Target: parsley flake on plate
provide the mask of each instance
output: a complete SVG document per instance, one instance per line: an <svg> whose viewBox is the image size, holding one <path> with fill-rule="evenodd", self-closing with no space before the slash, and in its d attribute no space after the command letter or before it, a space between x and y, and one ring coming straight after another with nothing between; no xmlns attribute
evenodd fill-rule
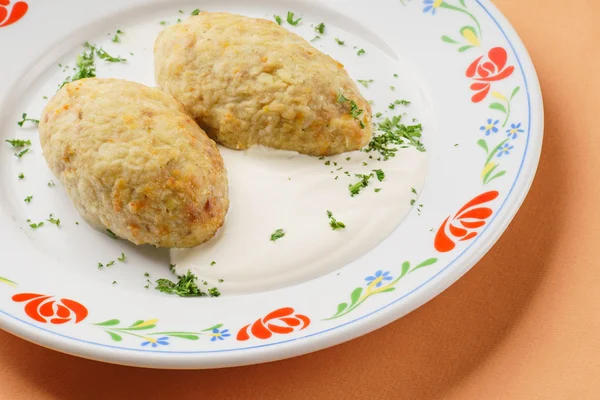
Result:
<svg viewBox="0 0 600 400"><path fill-rule="evenodd" d="M125 261L126 257L124 253L122 252L120 257L117 258L118 261L123 262Z"/></svg>
<svg viewBox="0 0 600 400"><path fill-rule="evenodd" d="M350 108L349 112L352 117L359 122L360 125L363 130L365 126L363 122L359 117L363 114L364 111L358 107L357 103L354 100L350 100L344 96L340 91L338 94L337 102L343 104L347 102L350 102Z"/></svg>
<svg viewBox="0 0 600 400"><path fill-rule="evenodd" d="M29 149L26 149L18 153L14 153L15 156L19 158L20 158L25 154L29 152Z"/></svg>
<svg viewBox="0 0 600 400"><path fill-rule="evenodd" d="M325 29L325 25L324 23L320 23L315 27L315 31L321 34L324 34Z"/></svg>
<svg viewBox="0 0 600 400"><path fill-rule="evenodd" d="M54 187L56 185L53 180L52 180L48 182L47 186L50 187Z"/></svg>
<svg viewBox="0 0 600 400"><path fill-rule="evenodd" d="M383 181L385 177L385 173L380 169L376 169L378 170L372 170L375 172L376 176L379 181Z"/></svg>
<svg viewBox="0 0 600 400"><path fill-rule="evenodd" d="M342 46L345 45L345 41L343 41L336 37L335 40L336 41L338 45Z"/></svg>
<svg viewBox="0 0 600 400"><path fill-rule="evenodd" d="M202 11L199 9L194 9L191 13L192 16L196 16Z"/></svg>
<svg viewBox="0 0 600 400"><path fill-rule="evenodd" d="M23 202L30 203L33 197L32 195L28 196L23 200L25 201Z"/></svg>
<svg viewBox="0 0 600 400"><path fill-rule="evenodd" d="M296 19L298 20L294 20L294 16L295 16L293 12L288 11L287 16L287 22L291 25L295 26L303 19L301 18Z"/></svg>
<svg viewBox="0 0 600 400"><path fill-rule="evenodd" d="M272 234L271 235L270 240L274 242L279 239L284 237L285 235L285 231L284 233L283 229L278 229Z"/></svg>
<svg viewBox="0 0 600 400"><path fill-rule="evenodd" d="M117 238L118 240L118 237L114 232L109 229L106 229L106 231L109 237L111 237L111 238L116 240Z"/></svg>
<svg viewBox="0 0 600 400"><path fill-rule="evenodd" d="M29 225L31 228L35 229L43 226L44 224L44 222L41 222L37 223L33 223Z"/></svg>
<svg viewBox="0 0 600 400"><path fill-rule="evenodd" d="M24 179L25 175L22 173L21 173L18 175L18 179Z"/></svg>
<svg viewBox="0 0 600 400"><path fill-rule="evenodd" d="M48 218L47 221L57 226L58 227L60 227L60 223L61 223L60 219L55 219L53 215L54 214L50 214L49 216L49 220Z"/></svg>
<svg viewBox="0 0 600 400"><path fill-rule="evenodd" d="M344 223L336 220L333 216L332 212L328 210L327 211L327 215L330 221L329 222L330 227L331 225L332 230L345 229L346 227Z"/></svg>
<svg viewBox="0 0 600 400"><path fill-rule="evenodd" d="M22 120L18 122L17 121L18 126L23 127L23 126L26 122L30 122L36 124L36 125L39 124L39 120L35 119L27 118L27 113L23 113L22 116Z"/></svg>
<svg viewBox="0 0 600 400"><path fill-rule="evenodd" d="M106 267L110 267L114 265L115 263L115 261L111 261L107 263L106 266Z"/></svg>
<svg viewBox="0 0 600 400"><path fill-rule="evenodd" d="M387 118L384 121L377 124L377 133L363 150L365 152L378 152L386 160L394 156L399 148L415 147L419 151L424 152L425 148L420 139L422 135L422 127L420 124L410 125L405 125L401 123L402 116L395 116L391 119Z"/></svg>
<svg viewBox="0 0 600 400"><path fill-rule="evenodd" d="M358 49L357 55L360 56L367 53L366 52L364 49L360 49L359 51Z"/></svg>
<svg viewBox="0 0 600 400"><path fill-rule="evenodd" d="M354 184L350 184L349 186L349 190L352 198L359 194L362 189L368 186L369 182L369 181L373 176L373 174L354 174L361 180Z"/></svg>
<svg viewBox="0 0 600 400"><path fill-rule="evenodd" d="M357 80L357 82L358 82L364 86L365 88L369 88L369 84L374 82L374 80L372 79L368 80Z"/></svg>
<svg viewBox="0 0 600 400"><path fill-rule="evenodd" d="M8 143L11 145L15 148L21 148L25 146L31 145L31 141L30 140L12 139L8 139L4 141Z"/></svg>
<svg viewBox="0 0 600 400"><path fill-rule="evenodd" d="M177 295L183 297L196 297L205 296L218 297L220 294L216 288L209 289L208 294L200 290L196 282L197 278L189 269L185 276L180 276L178 282L174 282L167 279L159 279L156 281L157 285L155 289L165 293Z"/></svg>
<svg viewBox="0 0 600 400"><path fill-rule="evenodd" d="M217 262L213 261L209 264L212 266L216 265L216 263Z"/></svg>
<svg viewBox="0 0 600 400"><path fill-rule="evenodd" d="M273 16L278 25L281 25L282 24L282 20L281 16L277 15L275 15Z"/></svg>

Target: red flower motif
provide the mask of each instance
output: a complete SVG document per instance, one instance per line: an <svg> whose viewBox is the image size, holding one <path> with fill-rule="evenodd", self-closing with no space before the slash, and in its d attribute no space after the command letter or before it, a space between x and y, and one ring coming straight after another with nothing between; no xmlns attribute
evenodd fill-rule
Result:
<svg viewBox="0 0 600 400"><path fill-rule="evenodd" d="M506 50L500 47L494 47L487 53L488 61L483 60L484 56L478 58L467 68L466 77L471 78L476 81L469 87L476 92L472 97L472 102L477 103L485 99L491 88L491 82L503 80L511 75L514 70L514 66L506 66L508 56Z"/></svg>
<svg viewBox="0 0 600 400"><path fill-rule="evenodd" d="M6 7L10 5L10 0L0 0L0 28L10 25L16 22L22 18L26 13L28 9L28 4L23 1L18 1L13 5L9 15L8 9Z"/></svg>
<svg viewBox="0 0 600 400"><path fill-rule="evenodd" d="M36 321L43 323L62 324L75 319L75 323L79 323L87 317L88 311L85 306L75 301L67 299L51 300L54 296L48 296L40 294L30 293L21 293L13 296L12 300L16 302L26 302L25 308L25 312L28 316Z"/></svg>
<svg viewBox="0 0 600 400"><path fill-rule="evenodd" d="M438 252L448 252L454 249L456 245L454 239L461 241L466 241L472 239L478 234L477 230L485 225L486 221L493 213L492 209L485 207L476 207L482 204L489 202L497 198L499 194L497 191L489 191L478 196L467 203L452 217L447 218L440 227L434 240L434 246Z"/></svg>
<svg viewBox="0 0 600 400"><path fill-rule="evenodd" d="M300 314L294 314L294 308L286 307L273 311L262 318L257 320L253 323L245 326L238 331L237 338L238 341L244 341L249 340L251 335L259 339L268 339L274 334L287 334L304 329L309 326L310 320L307 316Z"/></svg>

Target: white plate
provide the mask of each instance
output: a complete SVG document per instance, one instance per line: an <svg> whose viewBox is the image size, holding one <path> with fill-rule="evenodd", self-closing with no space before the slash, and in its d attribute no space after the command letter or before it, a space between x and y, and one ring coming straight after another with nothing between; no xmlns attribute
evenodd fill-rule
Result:
<svg viewBox="0 0 600 400"><path fill-rule="evenodd" d="M505 229L523 201L533 179L542 145L543 109L538 81L528 54L511 26L488 0L373 0L367 9L360 0L310 1L241 0L188 2L106 0L100 3L65 0L50 2L30 0L0 5L0 139L31 139L30 152L18 158L7 143L0 150L0 250L4 257L0 267L0 323L3 329L47 347L88 358L128 365L165 368L205 368L252 364L295 356L341 343L381 327L424 304L458 279L485 254ZM408 175L426 171L423 188L417 187L418 197L407 192L373 207L374 219L390 224L384 229L368 231L373 243L352 244L340 256L325 258L320 255L301 261L285 258L287 251L280 251L279 261L285 265L271 281L272 269L243 276L248 285L228 285L241 271L217 270L228 274L218 298L178 298L144 288L146 271L153 279L168 276L169 253L109 239L86 226L72 209L63 189L45 166L34 123L17 126L23 112L35 118L69 72L56 64L72 66L85 41L104 46L107 51L128 58L128 63L108 65L98 61L98 77L121 77L153 85L152 47L155 35L166 25L187 17L196 7L209 11L224 11L268 19L291 11L303 19L298 26L282 25L310 40L315 37L314 25L324 21L327 29L313 45L344 63L353 79L372 79L376 82L362 92L374 102L374 112L396 113L386 106L396 98L408 98L414 103L406 111L423 123L426 156L408 164L424 163ZM421 180L398 177L382 182L389 190L418 185ZM33 230L26 221L39 222L51 213L61 218L61 228L48 224ZM128 261L98 271L97 262L114 259L124 251ZM291 234L274 245L296 247L310 243ZM234 161L247 156L223 152L231 175L236 176ZM349 226L345 233L348 241L361 235L359 229ZM117 29L124 31L121 43L110 42ZM231 192L236 216L245 208L235 208L236 185ZM30 204L22 201L29 194L34 196ZM308 233L312 227L296 221ZM219 272L207 277L214 284ZM405 215L413 198L416 205ZM347 42L338 46L335 36ZM356 215L355 225L365 222ZM52 178L57 186L46 185Z"/></svg>

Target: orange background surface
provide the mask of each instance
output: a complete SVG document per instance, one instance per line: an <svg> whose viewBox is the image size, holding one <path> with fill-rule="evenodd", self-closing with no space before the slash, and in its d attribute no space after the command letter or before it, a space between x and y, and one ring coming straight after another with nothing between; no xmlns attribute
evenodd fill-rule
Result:
<svg viewBox="0 0 600 400"><path fill-rule="evenodd" d="M399 321L357 340L306 356L258 366L208 371L161 371L123 367L75 358L36 346L0 331L0 395L2 399L194 399L414 399L491 400L495 399L600 400L600 210L600 46L600 3L596 0L494 0L520 34L532 56L540 78L545 102L546 130L540 167L530 194L504 236L478 265L442 295Z"/></svg>

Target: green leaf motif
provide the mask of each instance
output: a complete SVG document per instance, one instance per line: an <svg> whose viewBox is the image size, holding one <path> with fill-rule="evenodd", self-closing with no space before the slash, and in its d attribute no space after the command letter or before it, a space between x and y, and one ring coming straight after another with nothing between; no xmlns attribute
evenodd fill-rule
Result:
<svg viewBox="0 0 600 400"><path fill-rule="evenodd" d="M351 302L350 306L351 306L355 305L358 301L362 293L363 289L364 288L358 287L351 293Z"/></svg>
<svg viewBox="0 0 600 400"><path fill-rule="evenodd" d="M400 277L403 277L408 271L410 267L410 263L407 261L405 261L402 265L402 269Z"/></svg>
<svg viewBox="0 0 600 400"><path fill-rule="evenodd" d="M516 88L515 86L515 88L511 94L510 99L511 100L513 99L515 95L519 92L520 88L518 85Z"/></svg>
<svg viewBox="0 0 600 400"><path fill-rule="evenodd" d="M499 164L496 164L491 170L487 172L483 178L484 185L490 182L489 176L498 168Z"/></svg>
<svg viewBox="0 0 600 400"><path fill-rule="evenodd" d="M488 183L504 175L505 175L506 171L501 171L489 179L487 183Z"/></svg>
<svg viewBox="0 0 600 400"><path fill-rule="evenodd" d="M168 332L160 333L160 334L164 334L171 337L175 337L183 339L192 340L198 340L199 336L190 333L178 332L172 332L174 333Z"/></svg>
<svg viewBox="0 0 600 400"><path fill-rule="evenodd" d="M221 328L224 325L222 324L217 324L213 326L205 329L201 331L203 332L212 331L212 330Z"/></svg>
<svg viewBox="0 0 600 400"><path fill-rule="evenodd" d="M155 323L150 325L142 326L131 327L127 328L120 328L121 330L126 331L130 331L147 330L152 329L156 327Z"/></svg>
<svg viewBox="0 0 600 400"><path fill-rule="evenodd" d="M139 325L143 323L145 321L143 320L139 320L137 321L130 326L133 327L134 327Z"/></svg>
<svg viewBox="0 0 600 400"><path fill-rule="evenodd" d="M104 322L94 324L94 325L99 326L111 326L118 325L120 322L120 320L116 319L112 319Z"/></svg>
<svg viewBox="0 0 600 400"><path fill-rule="evenodd" d="M335 315L338 315L344 311L348 306L348 304L344 302L338 305L338 307L337 311Z"/></svg>
<svg viewBox="0 0 600 400"><path fill-rule="evenodd" d="M122 337L119 335L111 331L107 331L109 330L105 331L109 334L112 340L118 342L122 341Z"/></svg>
<svg viewBox="0 0 600 400"><path fill-rule="evenodd" d="M438 260L437 258L431 258L424 261L418 265L413 269L410 271L411 273L421 268L435 264Z"/></svg>
<svg viewBox="0 0 600 400"><path fill-rule="evenodd" d="M465 2L465 0L461 0L459 1L461 5L463 8L467 8Z"/></svg>
<svg viewBox="0 0 600 400"><path fill-rule="evenodd" d="M443 35L441 38L442 41L447 43L454 44L458 44L459 42L453 39L447 35Z"/></svg>
<svg viewBox="0 0 600 400"><path fill-rule="evenodd" d="M477 144L481 147L487 152L485 153L489 153L489 148L488 150L487 142L483 139L481 139L477 141Z"/></svg>
<svg viewBox="0 0 600 400"><path fill-rule="evenodd" d="M461 47L457 50L460 52L465 52L465 51L470 49L474 47L475 46L470 45L466 45Z"/></svg>
<svg viewBox="0 0 600 400"><path fill-rule="evenodd" d="M493 110L497 110L500 111L505 114L507 113L507 111L504 105L496 102L489 105L489 108Z"/></svg>
<svg viewBox="0 0 600 400"><path fill-rule="evenodd" d="M395 287L392 287L388 288L384 290L383 290L379 293L391 292L395 290Z"/></svg>

